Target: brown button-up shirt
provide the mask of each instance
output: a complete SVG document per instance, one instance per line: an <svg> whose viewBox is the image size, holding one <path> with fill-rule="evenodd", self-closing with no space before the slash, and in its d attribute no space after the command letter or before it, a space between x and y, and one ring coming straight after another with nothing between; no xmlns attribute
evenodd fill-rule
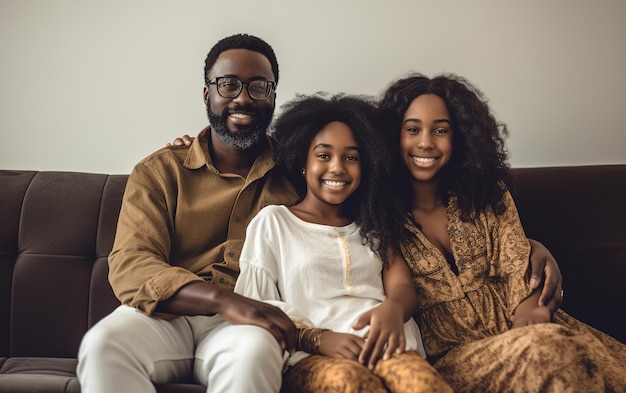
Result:
<svg viewBox="0 0 626 393"><path fill-rule="evenodd" d="M190 147L170 147L161 149L139 162L130 174L124 195L113 248L109 258L109 280L116 295L122 303L135 307L147 314L152 314L158 302L167 299L189 282L203 280L233 289L239 269L238 262L248 223L262 207L272 204L292 205L297 202L298 196L291 184L275 167L272 144L270 140L251 168L247 178L232 174L220 173L213 165L208 150L210 131L209 126L199 134Z"/></svg>

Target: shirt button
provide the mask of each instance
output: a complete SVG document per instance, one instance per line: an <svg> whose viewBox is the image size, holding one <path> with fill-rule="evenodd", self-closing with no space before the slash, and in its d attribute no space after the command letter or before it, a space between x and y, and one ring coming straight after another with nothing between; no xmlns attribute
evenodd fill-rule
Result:
<svg viewBox="0 0 626 393"><path fill-rule="evenodd" d="M235 219L236 222L239 222L240 221L240 217L238 216L236 216Z"/></svg>

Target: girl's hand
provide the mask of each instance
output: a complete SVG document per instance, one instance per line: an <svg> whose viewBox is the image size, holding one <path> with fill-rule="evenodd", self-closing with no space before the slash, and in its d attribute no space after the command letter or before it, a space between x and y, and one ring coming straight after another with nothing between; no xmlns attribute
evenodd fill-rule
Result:
<svg viewBox="0 0 626 393"><path fill-rule="evenodd" d="M324 331L322 334L319 348L320 354L331 357L338 358L343 358L357 361L365 342L364 338L348 333L340 333L329 331Z"/></svg>
<svg viewBox="0 0 626 393"><path fill-rule="evenodd" d="M370 329L358 359L358 361L372 370L380 359L386 360L397 354L401 353L405 350L406 342L404 331L403 307L397 302L390 299L386 299L377 307L362 315L353 327L355 330L359 330L369 325Z"/></svg>
<svg viewBox="0 0 626 393"><path fill-rule="evenodd" d="M545 306L540 306L525 312L519 312L514 315L512 329L525 326L550 322L551 317L551 313L549 307Z"/></svg>

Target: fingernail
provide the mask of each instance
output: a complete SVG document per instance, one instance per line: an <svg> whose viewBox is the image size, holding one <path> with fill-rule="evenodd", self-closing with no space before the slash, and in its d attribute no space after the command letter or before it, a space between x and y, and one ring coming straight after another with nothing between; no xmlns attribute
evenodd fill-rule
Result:
<svg viewBox="0 0 626 393"><path fill-rule="evenodd" d="M536 278L532 277L530 280L529 284L531 288L535 288L537 284L537 280L538 281Z"/></svg>

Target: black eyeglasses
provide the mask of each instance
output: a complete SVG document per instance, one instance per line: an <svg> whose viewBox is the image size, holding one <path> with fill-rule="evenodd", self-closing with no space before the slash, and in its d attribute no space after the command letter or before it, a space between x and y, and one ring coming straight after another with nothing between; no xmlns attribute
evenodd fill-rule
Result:
<svg viewBox="0 0 626 393"><path fill-rule="evenodd" d="M276 82L265 80L252 80L247 82L243 82L235 77L218 77L209 81L209 85L214 84L217 86L217 90L219 95L225 98L236 98L241 92L245 84L249 95L253 100L265 100L270 96L276 85Z"/></svg>

